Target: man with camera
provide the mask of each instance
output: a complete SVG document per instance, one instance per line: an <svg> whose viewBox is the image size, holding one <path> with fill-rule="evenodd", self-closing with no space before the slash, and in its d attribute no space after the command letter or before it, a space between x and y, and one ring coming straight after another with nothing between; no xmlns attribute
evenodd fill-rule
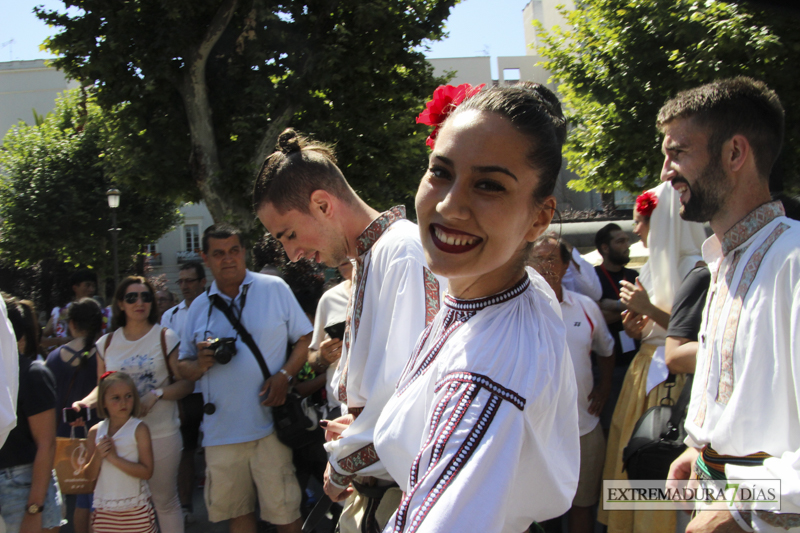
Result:
<svg viewBox="0 0 800 533"><path fill-rule="evenodd" d="M286 283L278 277L258 274L248 271L245 265L245 250L240 231L226 224L218 224L205 229L202 242L204 262L215 278L209 290L197 297L190 307L183 330L178 371L181 377L199 381L204 401L204 442L207 462L205 498L211 522L228 520L231 533L256 531L255 500L257 495L262 519L275 524L279 533L300 532L302 523L300 512L301 491L293 472L292 451L276 438L271 406L282 405L294 377L305 362L312 329L311 325ZM261 362L268 368L269 378L265 380ZM292 347L287 359L287 347L290 343Z"/></svg>

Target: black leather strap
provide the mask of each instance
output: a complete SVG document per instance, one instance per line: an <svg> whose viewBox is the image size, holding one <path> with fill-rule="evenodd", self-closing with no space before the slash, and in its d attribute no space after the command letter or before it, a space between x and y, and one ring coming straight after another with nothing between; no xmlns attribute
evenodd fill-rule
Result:
<svg viewBox="0 0 800 533"><path fill-rule="evenodd" d="M222 299L218 294L213 295L209 295L212 305L220 310L225 316L247 346L253 354L258 363L263 375L265 381L272 376L267 366L260 350L249 332L234 315L230 307Z"/></svg>

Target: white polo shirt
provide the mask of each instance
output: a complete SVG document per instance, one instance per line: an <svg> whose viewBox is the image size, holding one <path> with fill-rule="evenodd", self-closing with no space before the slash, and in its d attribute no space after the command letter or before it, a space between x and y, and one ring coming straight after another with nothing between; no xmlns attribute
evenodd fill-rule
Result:
<svg viewBox="0 0 800 533"><path fill-rule="evenodd" d="M567 342L571 356L576 379L578 392L579 432L582 437L595 429L600 417L589 413L589 397L594 385L591 364L590 354L593 350L598 356L607 357L613 354L614 340L608 329L600 309L596 303L586 296L563 288L563 299L561 303L562 315L567 334Z"/></svg>

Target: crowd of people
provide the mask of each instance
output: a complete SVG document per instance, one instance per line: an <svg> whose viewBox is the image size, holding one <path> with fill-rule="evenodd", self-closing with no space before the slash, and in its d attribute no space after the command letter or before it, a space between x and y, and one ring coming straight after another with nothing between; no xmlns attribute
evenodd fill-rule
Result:
<svg viewBox="0 0 800 533"><path fill-rule="evenodd" d="M338 269L340 280L323 293L321 275L293 279L270 263L249 271L242 229L221 222L204 230L201 263L185 263L178 274L182 300L143 277L127 276L115 290L109 312L93 298L98 280L87 270L72 276L73 301L54 310L42 329L31 302L5 296L0 330L4 380L0 393L0 514L6 531L151 532L181 533L192 520L197 450L203 447L205 505L211 522L227 521L230 532L256 533L260 519L287 533L299 532L311 508L309 481L316 478L326 495L316 504L333 517L339 532L544 531L593 532L600 521L612 533L768 531L800 529L800 227L769 194L769 177L782 144L784 115L777 95L757 80L735 77L681 92L662 106L656 126L663 136L662 184L636 198L633 232L650 253L640 270L629 268L631 238L618 224L608 223L594 235L600 262L596 267L549 227L557 206L553 196L568 126L557 97L543 85L525 83L508 87L439 87L418 121L432 126L430 163L415 197L417 224L408 220L402 206L380 213L357 195L339 168L332 147L288 129L262 167L253 188L253 212L291 262L310 261ZM668 480L781 480L779 507L736 506L686 517L675 511L607 511L600 502L602 480L627 480L623 452L640 417L651 407L678 397L684 385L692 391L685 424L687 450L671 465ZM93 493L62 496L53 470L56 437L74 438L77 430L87 432L87 452L79 472L95 483ZM294 406L315 420L302 444L287 436L287 412ZM38 363L41 346L52 351Z"/></svg>

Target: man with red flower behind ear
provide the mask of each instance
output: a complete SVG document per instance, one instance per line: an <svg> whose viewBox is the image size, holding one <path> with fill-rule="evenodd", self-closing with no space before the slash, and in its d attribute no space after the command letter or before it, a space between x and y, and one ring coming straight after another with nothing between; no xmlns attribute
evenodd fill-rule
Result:
<svg viewBox="0 0 800 533"><path fill-rule="evenodd" d="M355 264L338 369L334 379L345 416L320 424L327 429L329 462L325 475L325 492L334 501L347 500L339 522L340 532L380 531L401 501L401 492L376 453L373 442L375 424L412 352L414 342L439 309L439 282L427 268L418 227L406 219L404 206L381 213L366 204L348 184L338 167L332 150L329 146L304 138L291 129L281 133L276 151L265 161L254 188L254 210L267 230L281 242L290 260L308 259L334 267L350 260Z"/></svg>

